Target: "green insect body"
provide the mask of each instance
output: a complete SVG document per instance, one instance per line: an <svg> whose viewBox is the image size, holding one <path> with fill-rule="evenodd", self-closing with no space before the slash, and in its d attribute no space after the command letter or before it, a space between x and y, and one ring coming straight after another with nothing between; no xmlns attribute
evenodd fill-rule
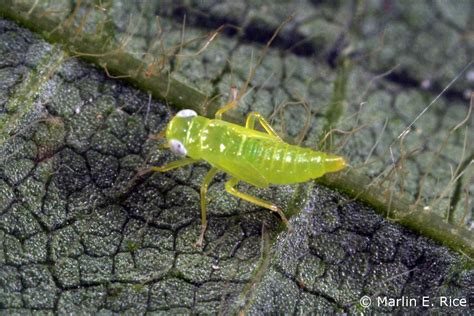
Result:
<svg viewBox="0 0 474 316"><path fill-rule="evenodd" d="M230 194L278 213L290 230L290 225L284 214L276 205L239 191L235 188L239 181L243 181L258 187L266 187L270 184L289 184L302 182L319 177L329 172L336 172L346 167L346 161L341 157L288 144L282 141L269 124L259 113L255 112L250 113L244 127L221 120L222 114L237 105L235 100L225 106L216 113L216 119L209 119L198 115L193 110L181 110L168 124L165 132L169 147L173 152L186 158L173 162L161 167L152 167L146 170L163 172L203 160L213 165L206 176L201 187L201 231L196 246L202 246L207 225L206 210L206 195L208 187L217 172L222 170L232 176L226 183L225 188ZM261 132L253 128L257 119L267 133Z"/></svg>
<svg viewBox="0 0 474 316"><path fill-rule="evenodd" d="M275 136L217 119L212 120L201 116L189 117L176 117L168 124L166 135L168 140L178 140L185 148L189 157L196 160L205 160L213 166L229 174L238 179L258 187L266 187L270 184L287 184L303 182L322 176L326 173L341 170L345 165L344 160L340 157L285 143Z"/></svg>

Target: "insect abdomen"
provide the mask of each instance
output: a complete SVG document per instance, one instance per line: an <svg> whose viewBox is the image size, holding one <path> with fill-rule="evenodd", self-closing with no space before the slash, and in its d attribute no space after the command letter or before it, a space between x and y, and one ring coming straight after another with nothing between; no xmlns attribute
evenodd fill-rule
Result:
<svg viewBox="0 0 474 316"><path fill-rule="evenodd" d="M252 163L265 177L269 183L276 184L286 184L304 182L310 179L318 178L327 172L337 171L343 168L345 164L342 158L325 153L313 151L310 149L292 145L283 142L254 138L247 138L243 146L241 159L245 159ZM334 157L338 158L334 161Z"/></svg>
<svg viewBox="0 0 474 316"><path fill-rule="evenodd" d="M199 136L194 142L194 150L189 150L192 158L202 159L244 181L251 183L251 173L258 173L258 177L264 177L269 184L288 184L302 182L319 177L325 173L340 170L345 166L344 160L340 157L288 144L280 141L275 137L254 130L250 130L233 124L216 120L211 120L199 128Z"/></svg>

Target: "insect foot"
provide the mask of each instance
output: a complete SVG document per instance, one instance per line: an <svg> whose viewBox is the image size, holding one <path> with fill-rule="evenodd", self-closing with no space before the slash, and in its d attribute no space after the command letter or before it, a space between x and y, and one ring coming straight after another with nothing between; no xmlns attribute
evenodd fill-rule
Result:
<svg viewBox="0 0 474 316"><path fill-rule="evenodd" d="M201 225L201 229L200 234L198 239L194 245L195 248L202 248L204 236L207 226L208 225Z"/></svg>
<svg viewBox="0 0 474 316"><path fill-rule="evenodd" d="M274 205L271 205L270 210L274 212L278 213L281 219L284 223L287 228L287 229L290 233L294 230L293 229L291 225L283 212L280 208Z"/></svg>

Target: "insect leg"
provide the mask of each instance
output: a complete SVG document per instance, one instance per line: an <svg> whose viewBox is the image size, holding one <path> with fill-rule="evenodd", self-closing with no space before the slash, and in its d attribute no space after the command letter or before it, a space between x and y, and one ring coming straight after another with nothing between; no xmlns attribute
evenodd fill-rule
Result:
<svg viewBox="0 0 474 316"><path fill-rule="evenodd" d="M213 166L207 174L201 186L200 192L201 212L201 231L198 239L196 243L195 244L196 247L202 247L204 236L207 226L206 208L207 204L206 199L206 195L208 187L216 173L218 172L218 169L214 167Z"/></svg>
<svg viewBox="0 0 474 316"><path fill-rule="evenodd" d="M154 166L140 170L138 175L141 176L151 172L165 172L174 169L178 168L197 162L198 160L193 159L189 158L185 158L183 159L171 162L163 166L157 167L159 166Z"/></svg>
<svg viewBox="0 0 474 316"><path fill-rule="evenodd" d="M248 114L246 121L246 128L254 129L255 127L255 120L258 119L259 123L260 123L267 133L278 138L280 140L281 140L280 136L277 134L271 126L260 113L256 112L252 112Z"/></svg>
<svg viewBox="0 0 474 316"><path fill-rule="evenodd" d="M153 172L164 172L181 167L194 163L198 161L190 158L185 158L180 160L174 161L163 166L159 167L155 166L139 170L135 176L131 179L124 192L126 192L136 184L138 180L147 174Z"/></svg>
<svg viewBox="0 0 474 316"><path fill-rule="evenodd" d="M239 191L235 187L239 181L237 178L231 178L225 185L226 191L233 195L242 199L249 202L268 209L274 212L278 213L282 220L291 232L291 226L286 217L282 211L279 207L269 202L262 200L258 198L244 193Z"/></svg>
<svg viewBox="0 0 474 316"><path fill-rule="evenodd" d="M225 105L221 108L215 113L215 118L218 119L222 119L222 114L232 109L237 106L237 100L234 100Z"/></svg>

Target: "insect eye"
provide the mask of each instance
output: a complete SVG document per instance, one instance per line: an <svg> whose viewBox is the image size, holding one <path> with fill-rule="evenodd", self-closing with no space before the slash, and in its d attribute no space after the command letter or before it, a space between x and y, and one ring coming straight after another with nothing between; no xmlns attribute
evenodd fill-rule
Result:
<svg viewBox="0 0 474 316"><path fill-rule="evenodd" d="M182 156L186 156L187 152L186 148L184 146L180 141L173 139L172 138L169 142L170 148L171 151L176 154Z"/></svg>
<svg viewBox="0 0 474 316"><path fill-rule="evenodd" d="M193 117L197 116L197 113L193 110L189 109L185 109L180 111L176 114L177 117L181 117L185 118L189 117Z"/></svg>

